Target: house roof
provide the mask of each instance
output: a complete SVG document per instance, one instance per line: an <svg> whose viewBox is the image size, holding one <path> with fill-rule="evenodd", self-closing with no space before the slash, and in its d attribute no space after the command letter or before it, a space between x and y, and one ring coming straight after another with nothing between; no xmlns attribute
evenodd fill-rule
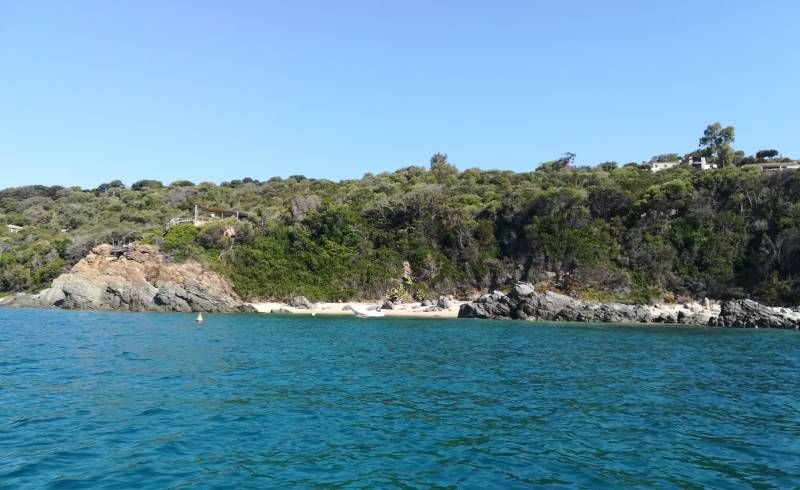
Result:
<svg viewBox="0 0 800 490"><path fill-rule="evenodd" d="M768 162L758 163L743 165L743 167L753 168L770 169L791 168L795 168L800 167L800 162L796 161L789 162Z"/></svg>

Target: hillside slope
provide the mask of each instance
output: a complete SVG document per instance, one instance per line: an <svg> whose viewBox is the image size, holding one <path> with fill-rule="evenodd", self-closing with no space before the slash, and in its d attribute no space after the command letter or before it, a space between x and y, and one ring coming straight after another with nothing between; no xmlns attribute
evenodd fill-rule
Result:
<svg viewBox="0 0 800 490"><path fill-rule="evenodd" d="M413 167L341 182L299 176L266 180L241 179L217 185L208 183L141 181L128 188L116 181L91 189L35 186L0 190L0 291L39 291L99 244L136 242L154 245L176 262L190 257L228 277L242 299L287 298L302 294L313 300L376 299L384 296L434 298L443 293L471 298L481 291L507 288L519 279L584 299L638 303L684 297L737 298L752 297L769 304L800 304L800 172L763 173L733 166L707 172L681 166L655 173L642 166L605 164L594 168L545 165L535 172L459 170L444 161L438 161L429 168ZM195 206L239 211L242 219L209 220L199 229L190 223L164 227L174 217L192 217Z"/></svg>

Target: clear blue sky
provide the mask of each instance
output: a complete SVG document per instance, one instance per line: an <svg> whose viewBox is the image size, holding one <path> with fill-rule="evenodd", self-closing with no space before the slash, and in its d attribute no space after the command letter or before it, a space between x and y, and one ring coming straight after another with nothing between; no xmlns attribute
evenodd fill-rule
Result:
<svg viewBox="0 0 800 490"><path fill-rule="evenodd" d="M706 123L717 121L737 127L736 147L749 153L771 146L790 156L800 156L800 3L796 1L553 1L549 2L317 1L36 1L0 0L0 187L34 183L91 186L117 178L129 184L141 178L223 181L248 176L259 179L297 174L330 179L352 178L412 164L427 164L431 153L445 151L456 166L528 170L567 151L577 152L577 163L642 161L658 153L692 151Z"/></svg>

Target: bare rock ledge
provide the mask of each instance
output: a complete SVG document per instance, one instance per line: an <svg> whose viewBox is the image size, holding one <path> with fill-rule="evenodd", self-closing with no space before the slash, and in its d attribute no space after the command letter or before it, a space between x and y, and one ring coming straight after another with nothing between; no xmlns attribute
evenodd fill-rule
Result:
<svg viewBox="0 0 800 490"><path fill-rule="evenodd" d="M170 262L151 245L137 245L119 256L112 255L112 245L104 244L96 247L67 273L61 275L54 280L51 287L36 294L21 293L0 300L0 306L41 307L57 307L69 309L141 311L210 312L249 312L255 309L239 300L227 279L193 261L178 263Z"/></svg>
<svg viewBox="0 0 800 490"><path fill-rule="evenodd" d="M498 292L483 295L474 302L462 304L458 313L459 318L509 319L585 322L620 323L665 323L689 325L705 325L726 327L800 329L800 314L796 310L766 306L750 300L736 300L723 302L717 311L710 308L680 311L677 315L658 313L658 309L645 306L610 303L602 304L588 302L551 292L537 293L530 283L516 283L509 294Z"/></svg>

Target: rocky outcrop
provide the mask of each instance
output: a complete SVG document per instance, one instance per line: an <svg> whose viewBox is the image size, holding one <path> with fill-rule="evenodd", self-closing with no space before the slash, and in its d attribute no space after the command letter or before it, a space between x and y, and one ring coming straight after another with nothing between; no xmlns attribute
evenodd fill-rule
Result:
<svg viewBox="0 0 800 490"><path fill-rule="evenodd" d="M652 318L649 310L644 307L619 304L598 304L581 301L567 296L551 292L537 293L530 283L517 283L509 295L499 292L483 295L474 302L463 304L459 311L459 318L487 318L500 319L504 318L557 321L596 322L622 323L629 322L650 322Z"/></svg>
<svg viewBox="0 0 800 490"><path fill-rule="evenodd" d="M786 308L778 308L766 306L750 300L737 300L722 303L719 316L711 324L724 327L755 328L800 329L800 313Z"/></svg>
<svg viewBox="0 0 800 490"><path fill-rule="evenodd" d="M766 328L800 328L800 314L791 310L764 306L750 300L725 302L717 312L716 306L695 304L672 308L617 304L613 303L601 304L583 301L552 292L537 293L530 283L517 283L509 294L498 292L483 295L473 302L462 304L459 311L459 318L519 319L558 321L620 323L662 323L692 325L717 325L727 327Z"/></svg>
<svg viewBox="0 0 800 490"><path fill-rule="evenodd" d="M151 245L137 245L120 254L112 254L113 247L109 245L99 245L88 255L76 264L69 273L63 274L54 280L51 287L35 295L21 294L8 298L0 306L58 307L74 309L145 311L174 311L231 312L254 311L252 307L241 302L226 279L196 262L171 263Z"/></svg>
<svg viewBox="0 0 800 490"><path fill-rule="evenodd" d="M297 296L290 299L287 304L292 307L300 309L310 310L312 307L312 305L306 297L302 296Z"/></svg>

